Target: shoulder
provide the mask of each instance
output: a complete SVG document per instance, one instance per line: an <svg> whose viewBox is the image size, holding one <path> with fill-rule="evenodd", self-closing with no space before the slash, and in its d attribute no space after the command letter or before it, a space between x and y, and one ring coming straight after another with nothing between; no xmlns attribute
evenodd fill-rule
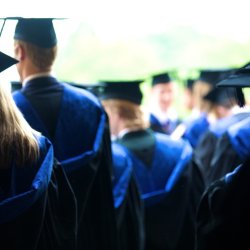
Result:
<svg viewBox="0 0 250 250"><path fill-rule="evenodd" d="M40 153L44 153L44 154L48 152L50 149L53 150L53 148L52 144L49 139L41 134L41 133L34 131L34 137L36 138L38 145Z"/></svg>
<svg viewBox="0 0 250 250"><path fill-rule="evenodd" d="M174 139L167 135L160 133L155 133L156 141L156 145L163 150L169 153L171 153L181 158L185 155L185 159L187 156L188 158L191 157L193 151L191 146L189 142L188 141L181 138L177 139Z"/></svg>
<svg viewBox="0 0 250 250"><path fill-rule="evenodd" d="M155 132L155 137L157 142L159 143L168 145L168 146L181 148L183 147L190 146L189 142L188 141L181 138L175 139L173 138L169 135L168 135L161 133Z"/></svg>
<svg viewBox="0 0 250 250"><path fill-rule="evenodd" d="M98 99L95 95L90 92L86 90L75 87L65 83L60 83L63 85L64 89L64 93L70 97L74 97L75 100L84 100L86 102L92 103L94 105L100 107L101 105Z"/></svg>
<svg viewBox="0 0 250 250"><path fill-rule="evenodd" d="M121 144L114 141L111 144L112 153L113 159L114 162L119 165L122 164L126 163L127 165L130 161L130 153L125 146L121 145Z"/></svg>
<svg viewBox="0 0 250 250"><path fill-rule="evenodd" d="M132 161L129 155L129 153L127 149L123 146L115 142L113 142L111 143L112 153L112 157L114 169L115 176L119 176L121 173L121 172L125 171L125 169L129 170L130 168L132 171Z"/></svg>

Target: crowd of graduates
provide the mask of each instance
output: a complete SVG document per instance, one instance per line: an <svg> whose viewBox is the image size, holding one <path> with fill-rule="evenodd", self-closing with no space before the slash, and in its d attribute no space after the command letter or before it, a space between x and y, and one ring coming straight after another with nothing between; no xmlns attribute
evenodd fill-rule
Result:
<svg viewBox="0 0 250 250"><path fill-rule="evenodd" d="M185 107L190 109L190 116L182 120L173 106L175 95L175 82L166 71L151 76L150 104L147 110L142 106L143 94L141 86L145 79L128 80L124 79L100 79L96 85L90 86L61 82L52 73L53 65L57 51L57 39L52 18L19 18L14 33L14 58L0 52L0 72L15 64L20 77L20 84L12 83L12 93L0 82L0 114L1 118L0 133L1 140L0 151L0 237L3 249L52 250L183 250L246 249L250 248L249 211L249 144L250 140L249 129L250 114L245 101L242 89L250 86L250 67L247 65L239 69L201 69L198 79L187 79L185 94L182 99Z"/></svg>

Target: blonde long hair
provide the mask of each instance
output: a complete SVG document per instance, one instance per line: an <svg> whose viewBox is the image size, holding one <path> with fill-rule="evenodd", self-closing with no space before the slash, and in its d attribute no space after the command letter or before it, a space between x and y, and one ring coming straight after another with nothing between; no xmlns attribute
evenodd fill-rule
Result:
<svg viewBox="0 0 250 250"><path fill-rule="evenodd" d="M203 95L204 97L212 88L211 84L202 81L198 81L194 83L193 88L193 100L195 108L201 112L209 112L211 109L211 104L207 101L203 99Z"/></svg>
<svg viewBox="0 0 250 250"><path fill-rule="evenodd" d="M39 155L39 150L38 143L34 135L35 132L28 124L15 104L11 94L6 85L2 83L0 85L0 150L0 168L8 168L10 163L13 162L18 166L22 165L26 163L32 163L36 161Z"/></svg>

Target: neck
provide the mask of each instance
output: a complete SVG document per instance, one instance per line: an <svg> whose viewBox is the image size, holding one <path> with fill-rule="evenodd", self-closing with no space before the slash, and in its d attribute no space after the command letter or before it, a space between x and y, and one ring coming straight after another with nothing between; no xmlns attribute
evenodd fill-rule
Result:
<svg viewBox="0 0 250 250"><path fill-rule="evenodd" d="M49 67L48 69L43 71L35 66L31 63L28 60L25 65L20 65L19 69L19 73L21 82L22 82L29 77L33 75L38 75L43 73L47 73L47 74L51 73L51 69Z"/></svg>

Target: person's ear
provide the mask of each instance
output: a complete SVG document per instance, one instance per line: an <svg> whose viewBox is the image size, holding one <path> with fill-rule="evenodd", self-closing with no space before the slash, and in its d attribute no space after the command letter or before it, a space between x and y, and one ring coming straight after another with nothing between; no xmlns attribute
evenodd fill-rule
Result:
<svg viewBox="0 0 250 250"><path fill-rule="evenodd" d="M14 48L15 58L19 61L23 61L25 57L25 51L24 47L20 44L16 43L14 46Z"/></svg>

